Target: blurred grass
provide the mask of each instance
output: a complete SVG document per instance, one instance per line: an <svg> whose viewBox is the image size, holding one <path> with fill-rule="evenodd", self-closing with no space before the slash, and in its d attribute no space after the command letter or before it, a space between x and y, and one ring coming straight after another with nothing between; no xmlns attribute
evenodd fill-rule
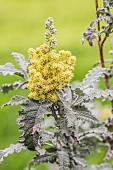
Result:
<svg viewBox="0 0 113 170"><path fill-rule="evenodd" d="M97 45L92 49L86 42L83 47L81 44L82 34L85 30L91 20L95 18L95 10L94 1L84 0L86 1L81 0L77 1L73 0L39 0L0 0L0 64L4 64L7 62L15 62L11 56L11 52L14 51L22 53L28 58L28 54L27 52L29 47L36 47L44 42L44 24L46 19L50 16L54 17L54 22L56 27L58 31L57 35L58 43L58 50L63 49L72 51L72 54L77 56L77 64L75 70L75 80L82 80L89 69L91 69L93 64L98 58L98 49ZM16 124L16 120L18 116L18 112L17 112L20 107L8 107L0 110L0 149L7 147L12 143L16 143L20 134L18 131L18 127ZM5 159L4 163L0 166L0 170L22 170L26 167L28 163L32 158L34 154L28 151L18 154L12 155ZM19 91L14 92L10 92L7 96L0 93L0 106L4 103L8 101L12 96L18 94L23 95L27 95L27 92ZM5 83L10 83L19 78L17 77L4 77L0 76L0 84ZM109 43L108 42L105 51L106 59L108 56ZM35 168L44 170L43 166Z"/></svg>

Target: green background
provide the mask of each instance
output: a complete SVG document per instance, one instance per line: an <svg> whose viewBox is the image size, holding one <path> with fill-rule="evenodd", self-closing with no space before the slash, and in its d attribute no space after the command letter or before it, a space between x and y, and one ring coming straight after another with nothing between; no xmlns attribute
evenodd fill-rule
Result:
<svg viewBox="0 0 113 170"><path fill-rule="evenodd" d="M77 58L77 63L75 69L75 80L82 80L87 72L92 68L93 63L99 59L98 48L95 41L95 47L90 47L86 41L82 47L81 43L82 35L91 20L95 19L96 17L94 0L91 1L89 0L43 0L0 0L0 65L4 64L7 62L11 62L15 64L14 58L10 55L13 51L25 54L26 60L28 57L28 49L31 47L35 48L45 42L44 37L45 28L44 30L44 24L47 18L51 16L54 18L54 23L58 31L56 37L58 41L58 50L64 49L65 50L70 50ZM0 149L7 147L12 143L16 143L21 133L18 131L18 127L16 124L16 120L18 116L18 109L21 108L16 106L12 107L9 106L0 110ZM29 151L24 151L21 153L12 155L4 159L3 165L0 165L0 170L24 170L24 169L32 158L34 154ZM0 93L0 106L5 103L14 95L18 94L23 95L27 95L27 93L20 90L4 95ZM10 83L19 78L15 76L13 77L8 76L4 77L0 76L0 85L3 83ZM106 58L109 57L108 50L110 48L109 41L106 43L105 54ZM45 170L47 169L46 165L40 167L36 167L37 170L40 169ZM45 169L42 168L45 167Z"/></svg>

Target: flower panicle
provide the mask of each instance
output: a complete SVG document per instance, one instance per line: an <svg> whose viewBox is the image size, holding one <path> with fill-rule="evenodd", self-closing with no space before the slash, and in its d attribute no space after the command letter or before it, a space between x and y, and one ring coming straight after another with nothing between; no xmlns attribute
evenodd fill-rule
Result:
<svg viewBox="0 0 113 170"><path fill-rule="evenodd" d="M52 35L56 34L57 31L55 27L53 22L53 18L51 17L50 17L46 20L45 25L45 29L49 30L45 33L45 39L47 43L48 41L49 45L49 49L55 49L53 48L57 47L57 39Z"/></svg>
<svg viewBox="0 0 113 170"><path fill-rule="evenodd" d="M49 46L45 44L42 44L41 46L35 49L31 48L30 48L28 52L29 52L30 64L28 68L30 78L28 82L27 87L29 90L29 98L33 99L34 100L38 100L42 101L44 100L51 101L55 102L58 101L58 97L56 91L57 90L61 90L64 86L64 84L66 84L70 82L74 75L73 72L76 61L76 57L71 55L71 52L62 50L58 53L54 50L49 51Z"/></svg>

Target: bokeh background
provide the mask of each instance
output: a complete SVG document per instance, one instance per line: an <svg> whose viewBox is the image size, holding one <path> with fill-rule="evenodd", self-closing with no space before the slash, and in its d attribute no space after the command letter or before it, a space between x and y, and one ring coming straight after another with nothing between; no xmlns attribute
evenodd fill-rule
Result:
<svg viewBox="0 0 113 170"><path fill-rule="evenodd" d="M58 31L56 37L58 41L58 50L62 49L71 51L73 55L76 55L77 59L77 63L75 69L75 75L74 80L78 81L83 79L88 70L92 68L93 63L99 59L98 48L96 44L95 47L89 47L86 41L82 47L81 43L82 35L91 20L95 19L96 17L94 0L91 1L87 0L39 0L0 0L0 65L4 64L7 62L11 62L14 64L16 63L10 53L14 51L16 52L23 53L27 60L28 56L28 49L31 47L35 48L45 42L45 38L44 34L45 30L44 28L44 24L47 18L51 16L54 18L54 23ZM11 107L9 106L0 110L0 149L7 147L12 143L15 144L21 134L18 130L18 126L16 124L16 120L18 116L18 110L21 108L18 106ZM0 170L24 170L27 165L34 155L36 153L32 153L29 151L24 151L21 153L12 155L4 159L3 165L0 165ZM14 95L18 94L26 96L28 92L24 92L20 90L3 95L0 91L0 106L5 103ZM8 76L4 77L0 76L0 85L3 83L10 83L15 80L19 80L17 76L12 77ZM39 167L34 168L37 170L47 170L50 168L44 164ZM110 48L109 41L106 44L105 53L106 57L109 57L108 50ZM92 158L93 162L95 160Z"/></svg>

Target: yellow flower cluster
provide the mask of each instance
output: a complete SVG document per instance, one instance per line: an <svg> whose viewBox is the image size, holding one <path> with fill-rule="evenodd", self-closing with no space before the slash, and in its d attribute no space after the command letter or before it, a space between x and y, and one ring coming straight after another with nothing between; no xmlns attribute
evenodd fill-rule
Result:
<svg viewBox="0 0 113 170"><path fill-rule="evenodd" d="M62 51L64 50L58 52L57 54L55 50L50 51L48 46L45 44L44 44L39 47L35 49L31 48L29 50L30 65L28 68L30 78L28 82L27 87L28 88L30 92L28 97L34 100L41 100L41 101L45 100L54 101L54 102L58 101L58 97L55 91L57 90L61 90L62 89L64 84L69 82L72 79L73 75L72 71L74 70L74 66L76 62L76 57L71 55L71 52L67 51Z"/></svg>

